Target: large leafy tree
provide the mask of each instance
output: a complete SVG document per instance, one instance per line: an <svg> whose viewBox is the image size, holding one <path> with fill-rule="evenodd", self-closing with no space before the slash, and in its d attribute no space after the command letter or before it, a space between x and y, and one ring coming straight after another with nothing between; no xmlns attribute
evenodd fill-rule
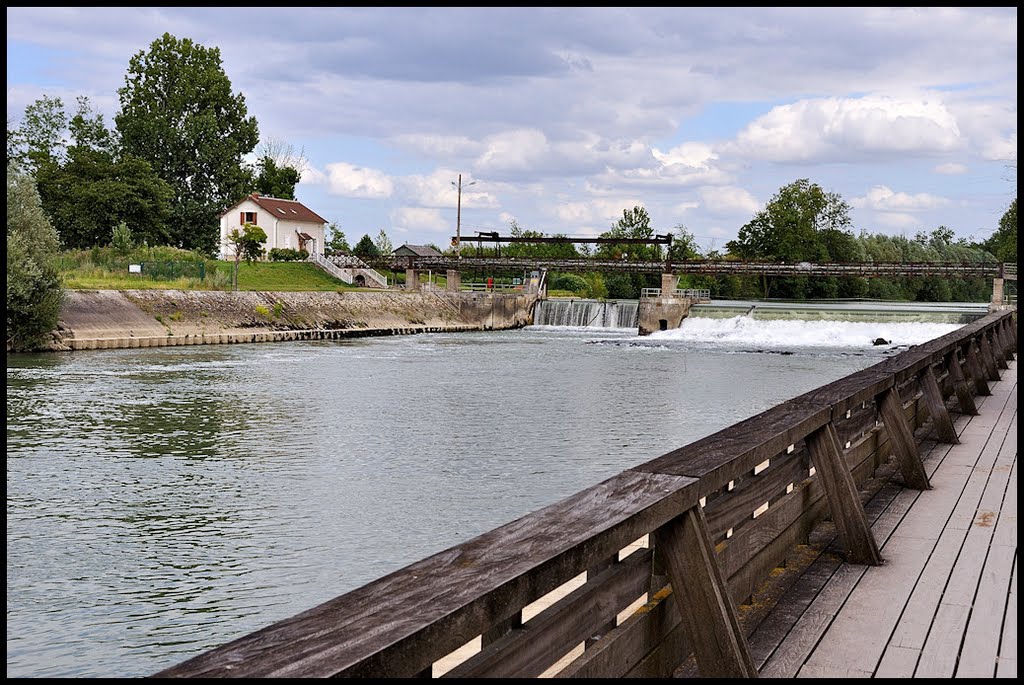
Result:
<svg viewBox="0 0 1024 685"><path fill-rule="evenodd" d="M44 346L57 324L63 297L63 292L55 259L59 246L57 235L41 207L39 196L32 179L9 161L7 169L7 233L6 240L7 262L6 266L7 290L6 308L7 316L7 344L13 350L30 350Z"/></svg>
<svg viewBox="0 0 1024 685"><path fill-rule="evenodd" d="M121 110L115 120L125 151L149 162L160 178L169 183L173 191L172 212L168 225L171 242L179 247L213 253L219 240L218 216L221 210L247 193L254 183L251 169L243 163L243 158L254 150L259 140L256 118L248 116L244 95L233 93L230 80L223 69L220 51L166 33L151 44L148 51L141 51L130 60L124 86L119 89Z"/></svg>
<svg viewBox="0 0 1024 685"><path fill-rule="evenodd" d="M78 97L75 114L69 119L60 100L44 97L27 107L21 127L14 134L21 144L20 166L34 174L43 208L65 247L84 248L106 244L114 227L123 221L138 239L150 244L164 244L168 242L165 224L170 213L171 190L144 160L121 152L115 134L106 127L102 114L95 113L87 97ZM41 130L49 126L62 127L56 130Z"/></svg>
<svg viewBox="0 0 1024 685"><path fill-rule="evenodd" d="M855 251L849 205L836 193L827 192L807 179L800 179L781 188L763 209L738 231L737 239L726 243L729 254L740 259L792 263L804 262L849 261ZM811 292L815 286L804 277L778 279L780 295L792 297L802 297L816 293ZM773 279L765 277L762 282L765 298L769 293Z"/></svg>
<svg viewBox="0 0 1024 685"><path fill-rule="evenodd" d="M646 209L641 206L635 206L631 209L624 209L622 217L607 231L601 234L601 238L651 239L654 234L650 217ZM604 243L599 245L595 251L595 256L604 259L639 261L661 260L663 256L660 246L628 243ZM608 297L631 299L638 297L642 288L659 284L657 277L641 274L614 274L605 276L604 280Z"/></svg>
<svg viewBox="0 0 1024 685"><path fill-rule="evenodd" d="M302 176L298 169L287 166L279 166L273 157L266 156L257 162L258 172L255 183L257 192L262 195L283 199L295 200L295 188Z"/></svg>
<svg viewBox="0 0 1024 685"><path fill-rule="evenodd" d="M1002 262L1017 262L1017 199L1015 198L1001 218L997 229L989 239L982 245Z"/></svg>
<svg viewBox="0 0 1024 685"><path fill-rule="evenodd" d="M34 177L42 168L56 166L62 161L66 143L65 135L68 127L68 119L61 97L54 98L45 95L26 107L19 127L13 130L9 129L7 136L8 162L13 162L16 167Z"/></svg>

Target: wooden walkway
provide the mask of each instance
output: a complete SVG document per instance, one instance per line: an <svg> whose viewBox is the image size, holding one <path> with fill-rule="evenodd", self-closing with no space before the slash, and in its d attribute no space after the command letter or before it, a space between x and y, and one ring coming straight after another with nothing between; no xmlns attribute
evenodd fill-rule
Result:
<svg viewBox="0 0 1024 685"><path fill-rule="evenodd" d="M1017 677L1017 362L1012 360L999 381L990 383L992 395L976 397L980 415L954 415L959 444L929 443L922 451L933 489L922 491L901 488L897 482L882 486L865 505L885 563L879 567L844 563L827 541L811 554L812 560L750 637L751 653L762 677Z"/></svg>

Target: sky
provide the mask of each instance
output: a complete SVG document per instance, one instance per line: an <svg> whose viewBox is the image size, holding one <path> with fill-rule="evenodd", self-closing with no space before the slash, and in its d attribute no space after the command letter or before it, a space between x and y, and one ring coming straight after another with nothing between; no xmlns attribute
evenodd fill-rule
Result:
<svg viewBox="0 0 1024 685"><path fill-rule="evenodd" d="M1016 196L1017 130L1017 7L647 8L246 7L15 7L7 6L7 127L18 126L26 105L45 95L62 98L68 110L84 94L112 125L129 60L166 32L221 51L224 71L259 123L261 142L289 146L305 159L296 198L344 231L350 243L384 229L392 243L448 245L456 230L461 175L461 234L465 239L485 230L507 234L512 225L549 234L597 237L633 207L645 207L657 234L685 227L703 251L720 250L784 186L805 178L849 203L855 232L913 236L945 225L965 240L985 240Z"/></svg>

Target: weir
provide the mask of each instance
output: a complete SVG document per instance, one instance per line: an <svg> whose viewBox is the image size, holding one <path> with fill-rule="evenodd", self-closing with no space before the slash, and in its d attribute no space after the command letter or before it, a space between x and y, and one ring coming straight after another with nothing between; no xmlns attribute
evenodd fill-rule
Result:
<svg viewBox="0 0 1024 685"><path fill-rule="evenodd" d="M549 326L560 326L637 329L639 300L556 299L538 300L534 313L534 325Z"/></svg>
<svg viewBox="0 0 1024 685"><path fill-rule="evenodd" d="M875 670L905 606L938 621L951 613L913 599L923 593L954 587L945 607L982 598L994 611L976 611L956 626L952 642L979 646L965 656L992 676L1001 653L989 623L973 631L990 612L1001 628L1004 610L1014 607L1016 529L1016 312L1001 310L619 474L567 498L296 615L158 673L157 677L431 677L529 677L553 673L568 677L625 677L794 675L804 666L807 674L873 675L854 664L864 653ZM908 649L923 676L938 671L950 651L936 644L935 660L922 657L928 645L907 632L886 668L905 674ZM910 505L887 507L904 496L928 509L903 537L910 549L894 547L890 533ZM994 557L1011 563L973 571L974 585L950 571L954 560L983 560L990 545L1006 547ZM867 608L851 621L834 620L839 608L860 578L874 579L850 606ZM959 546L941 546L948 532L977 553L958 554ZM963 478L972 497L957 496L953 478ZM812 649L820 640L828 645L817 662ZM847 628L845 634L826 632L823 623ZM964 425L983 433L968 437ZM828 581L829 593L815 594Z"/></svg>

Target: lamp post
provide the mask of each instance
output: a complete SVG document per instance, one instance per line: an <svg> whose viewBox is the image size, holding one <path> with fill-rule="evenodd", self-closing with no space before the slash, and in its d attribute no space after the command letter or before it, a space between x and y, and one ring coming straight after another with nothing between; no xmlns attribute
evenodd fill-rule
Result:
<svg viewBox="0 0 1024 685"><path fill-rule="evenodd" d="M461 261L461 195L462 183L461 172L458 177L458 182L452 181L451 184L458 189L457 210L456 248L457 259ZM477 181L473 181L465 185L469 186L474 185Z"/></svg>

